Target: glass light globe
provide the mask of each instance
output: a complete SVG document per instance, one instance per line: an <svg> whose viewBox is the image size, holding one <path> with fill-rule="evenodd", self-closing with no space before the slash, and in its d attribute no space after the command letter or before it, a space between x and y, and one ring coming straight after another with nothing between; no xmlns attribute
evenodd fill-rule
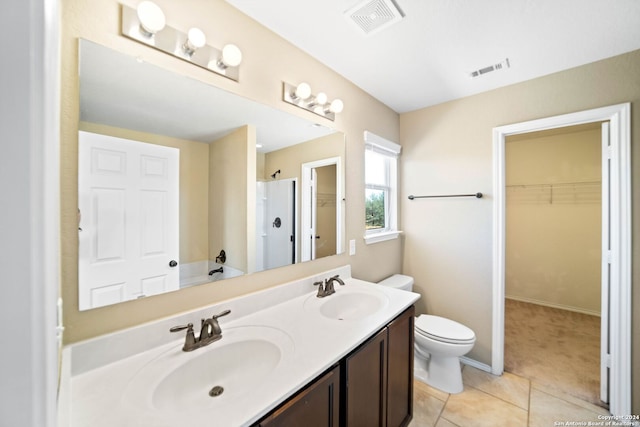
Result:
<svg viewBox="0 0 640 427"><path fill-rule="evenodd" d="M194 27L188 30L188 35L187 44L190 49L195 50L202 47L206 44L206 37L202 30L198 28Z"/></svg>
<svg viewBox="0 0 640 427"><path fill-rule="evenodd" d="M162 30L166 24L165 16L159 6L150 1L142 1L137 7L137 15L143 30L150 35L153 35Z"/></svg>
<svg viewBox="0 0 640 427"><path fill-rule="evenodd" d="M295 93L295 97L304 100L310 97L311 95L311 89L309 84L305 82L299 84L296 88Z"/></svg>
<svg viewBox="0 0 640 427"><path fill-rule="evenodd" d="M314 103L319 105L323 105L326 104L328 99L326 94L323 92L321 92L316 95Z"/></svg>
<svg viewBox="0 0 640 427"><path fill-rule="evenodd" d="M343 101L339 99L336 99L330 103L329 111L337 114L343 111L344 105Z"/></svg>
<svg viewBox="0 0 640 427"><path fill-rule="evenodd" d="M241 63L242 59L242 53L240 49L235 45L231 44L228 44L223 47L222 51L222 55L221 62L227 67L237 67Z"/></svg>

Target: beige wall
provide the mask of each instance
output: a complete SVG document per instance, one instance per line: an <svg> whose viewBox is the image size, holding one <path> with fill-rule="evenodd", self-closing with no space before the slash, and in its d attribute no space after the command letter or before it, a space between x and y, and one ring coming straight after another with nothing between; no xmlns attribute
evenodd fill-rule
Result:
<svg viewBox="0 0 640 427"><path fill-rule="evenodd" d="M581 127L565 128L563 133L552 131L519 135L507 138L505 154L506 178L506 238L505 291L506 297L596 315L600 315L601 247L601 136L600 123L585 130Z"/></svg>
<svg viewBox="0 0 640 427"><path fill-rule="evenodd" d="M487 364L491 363L492 284L492 128L499 126L626 102L632 102L632 164L635 171L640 163L640 107L640 50L529 81L405 114L400 117L403 152L401 159L401 226L405 231L403 271L415 277L416 288L423 296L418 305L418 311L444 315L468 325L477 334L477 343L469 356ZM436 199L407 201L408 194L435 194L464 191L486 193L484 199ZM640 379L640 315L633 317L633 385L637 391ZM636 255L633 262L633 311L640 314L640 257ZM633 173L633 210L636 220L640 211L640 174ZM633 253L638 254L640 242L638 223L633 223ZM640 412L640 392L633 395L634 414Z"/></svg>
<svg viewBox="0 0 640 427"><path fill-rule="evenodd" d="M296 201L298 214L302 212L302 198L301 194L302 172L302 164L335 157L341 157L343 166L345 162L345 136L339 132L328 135L268 153L264 157L263 180L271 180L270 174L277 170L281 171L277 179L296 179L298 183ZM335 231L332 243L323 239L324 246L316 254L316 259L336 253ZM336 212L334 203L333 224L325 222L321 225L336 230ZM301 254L302 243L298 243L296 247L298 259L302 259ZM320 216L320 220L327 218L327 214ZM333 184L334 192L336 183L334 178ZM332 244L334 249L329 249Z"/></svg>
<svg viewBox="0 0 640 427"><path fill-rule="evenodd" d="M297 178L299 183L301 179L301 164L333 157L341 157L344 163L345 145L345 136L338 132L278 150L267 153L264 157L264 162L262 180L271 180L270 176L275 170L280 170L279 179Z"/></svg>
<svg viewBox="0 0 640 427"><path fill-rule="evenodd" d="M211 143L209 154L210 179L209 184L209 233L210 259L212 260L224 249L227 257L226 264L243 272L248 272L248 262L249 254L247 244L250 233L248 227L247 198L250 191L248 183L252 184L254 197L251 203L255 207L255 167L249 168L249 157L255 158L255 128L251 126L244 126L230 134ZM247 175L252 172L254 177L250 182Z"/></svg>
<svg viewBox="0 0 640 427"><path fill-rule="evenodd" d="M401 270L401 246L399 240L366 246L362 239L364 235L363 132L369 130L390 140L399 140L399 119L397 114L338 74L239 12L222 0L155 0L167 16L167 24L184 31L193 26L200 27L207 36L209 45L219 47L232 42L238 45L243 53L239 82L235 82L120 36L120 3L135 7L137 0L116 1L66 0L61 4L61 167L61 294L64 300L65 343L71 343L199 307L346 264L352 264L354 276L369 280L378 280ZM341 255L190 288L176 292L82 312L78 312L77 276L77 134L79 117L78 76L78 38L83 38L133 56L140 56L146 61L185 76L197 79L249 98L336 129L346 136L346 201L346 240L355 239L357 244L356 256ZM283 102L281 93L283 81L294 83L306 81L314 88L320 88L332 98L339 97L345 102L345 110L332 122Z"/></svg>

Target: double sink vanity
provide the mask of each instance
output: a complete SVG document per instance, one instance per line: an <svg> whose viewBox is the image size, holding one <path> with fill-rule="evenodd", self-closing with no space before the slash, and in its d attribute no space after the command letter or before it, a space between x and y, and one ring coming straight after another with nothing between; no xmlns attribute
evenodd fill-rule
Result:
<svg viewBox="0 0 640 427"><path fill-rule="evenodd" d="M412 415L413 305L420 295L376 285L352 278L349 265L201 309L71 345L64 349L60 400L61 412L70 426L193 426L377 425L395 427L407 424ZM198 345L201 336L209 342ZM170 328L185 330L171 334ZM333 294L323 295L330 286ZM337 275L339 280L325 282Z"/></svg>

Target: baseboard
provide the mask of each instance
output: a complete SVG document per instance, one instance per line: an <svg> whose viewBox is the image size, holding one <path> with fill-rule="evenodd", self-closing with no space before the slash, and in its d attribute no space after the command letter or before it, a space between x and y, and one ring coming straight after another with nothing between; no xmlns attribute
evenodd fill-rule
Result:
<svg viewBox="0 0 640 427"><path fill-rule="evenodd" d="M463 357L460 357L461 362L465 364L483 371L490 373L492 373L492 368L488 365L467 357L465 356L461 356Z"/></svg>
<svg viewBox="0 0 640 427"><path fill-rule="evenodd" d="M511 300L534 304L547 307L565 310L598 317L602 317L601 316L600 312L593 311L571 306L562 305L534 299L524 297L506 296L505 298Z"/></svg>

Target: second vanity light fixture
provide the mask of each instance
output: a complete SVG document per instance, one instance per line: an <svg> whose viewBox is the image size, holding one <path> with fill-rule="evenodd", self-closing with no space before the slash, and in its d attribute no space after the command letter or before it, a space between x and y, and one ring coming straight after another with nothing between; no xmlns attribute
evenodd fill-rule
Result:
<svg viewBox="0 0 640 427"><path fill-rule="evenodd" d="M194 64L236 81L239 79L239 66L242 60L242 54L239 48L232 44L227 44L220 50L206 44L206 36L201 29L193 27L186 34L166 25L166 19L162 10L155 3L146 0L139 3L136 9L122 5L122 35Z"/></svg>
<svg viewBox="0 0 640 427"><path fill-rule="evenodd" d="M335 120L335 115L343 111L344 105L342 100L338 99L328 102L328 98L326 94L321 92L315 95L312 94L310 84L303 82L296 86L285 82L283 84L283 100L288 103L292 104L331 120Z"/></svg>

